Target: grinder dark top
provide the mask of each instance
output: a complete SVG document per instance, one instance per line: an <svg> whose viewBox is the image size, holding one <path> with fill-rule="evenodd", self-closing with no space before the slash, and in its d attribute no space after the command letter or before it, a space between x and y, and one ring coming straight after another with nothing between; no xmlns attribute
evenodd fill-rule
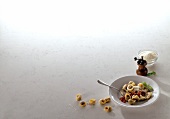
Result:
<svg viewBox="0 0 170 119"><path fill-rule="evenodd" d="M138 69L136 70L136 74L139 75L143 76L147 76L148 71L146 67L147 63L147 61L143 59L143 56L141 56L141 59L139 59L136 57L135 56L134 60L137 61Z"/></svg>

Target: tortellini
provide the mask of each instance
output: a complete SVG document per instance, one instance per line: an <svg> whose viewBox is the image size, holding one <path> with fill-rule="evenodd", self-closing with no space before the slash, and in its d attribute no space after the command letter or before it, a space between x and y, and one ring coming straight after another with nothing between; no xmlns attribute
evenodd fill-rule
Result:
<svg viewBox="0 0 170 119"><path fill-rule="evenodd" d="M106 103L109 103L111 101L110 97L106 97L108 98L105 98Z"/></svg>
<svg viewBox="0 0 170 119"><path fill-rule="evenodd" d="M139 96L137 95L133 95L132 98L133 100L137 100L138 101L139 100Z"/></svg>
<svg viewBox="0 0 170 119"><path fill-rule="evenodd" d="M95 105L96 101L95 99L90 99L89 102L90 105Z"/></svg>
<svg viewBox="0 0 170 119"><path fill-rule="evenodd" d="M87 106L88 105L95 105L96 103L96 99L92 98L87 102L84 101L80 101L81 100L82 100L82 95L81 94L77 94L76 97L76 101L79 101L81 102L78 103L79 106L83 108ZM111 100L111 98L109 97L105 97L107 98L100 99L99 102L100 105L105 105L105 104L110 102ZM112 110L112 107L110 106L105 106L104 109L104 111L109 112L113 111Z"/></svg>
<svg viewBox="0 0 170 119"><path fill-rule="evenodd" d="M150 99L152 96L152 92L148 92L146 96L146 99Z"/></svg>
<svg viewBox="0 0 170 119"><path fill-rule="evenodd" d="M128 85L129 84L133 86L135 86L136 85L134 81L129 81Z"/></svg>
<svg viewBox="0 0 170 119"><path fill-rule="evenodd" d="M76 101L80 101L82 97L81 94L77 94L76 97Z"/></svg>
<svg viewBox="0 0 170 119"><path fill-rule="evenodd" d="M130 92L132 92L134 88L132 87L134 86L129 84L127 87L127 91Z"/></svg>
<svg viewBox="0 0 170 119"><path fill-rule="evenodd" d="M144 85L141 83L138 84L138 85L140 89L144 89Z"/></svg>
<svg viewBox="0 0 170 119"><path fill-rule="evenodd" d="M144 96L140 95L139 101L140 100L145 100L147 98Z"/></svg>
<svg viewBox="0 0 170 119"><path fill-rule="evenodd" d="M135 104L136 100L129 99L128 102L131 106L132 105Z"/></svg>
<svg viewBox="0 0 170 119"><path fill-rule="evenodd" d="M85 101L81 101L79 104L80 107L85 107L86 106L86 102Z"/></svg>
<svg viewBox="0 0 170 119"><path fill-rule="evenodd" d="M100 98L99 103L102 105L106 104L106 100L105 99L101 99Z"/></svg>
<svg viewBox="0 0 170 119"><path fill-rule="evenodd" d="M124 103L128 102L131 106L132 105L139 101L145 100L149 100L152 96L152 91L148 90L149 89L145 86L144 85L143 83L137 83L137 84L133 81L129 81L128 84L124 84L122 87L122 89L123 93L121 93L122 97L120 97L120 101L122 101Z"/></svg>
<svg viewBox="0 0 170 119"><path fill-rule="evenodd" d="M128 84L124 84L123 88L122 88L125 92L127 89Z"/></svg>
<svg viewBox="0 0 170 119"><path fill-rule="evenodd" d="M105 106L104 109L104 111L109 112L113 111L112 110L112 107L110 106Z"/></svg>
<svg viewBox="0 0 170 119"><path fill-rule="evenodd" d="M126 93L125 95L125 99L127 102L130 98L131 100L131 97L129 93Z"/></svg>

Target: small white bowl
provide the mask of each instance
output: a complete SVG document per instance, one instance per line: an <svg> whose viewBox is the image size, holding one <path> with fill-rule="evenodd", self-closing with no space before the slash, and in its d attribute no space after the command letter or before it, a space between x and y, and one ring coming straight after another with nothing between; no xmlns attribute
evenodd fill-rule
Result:
<svg viewBox="0 0 170 119"><path fill-rule="evenodd" d="M157 51L151 50L140 50L138 53L138 58L141 58L142 55L145 61L146 59L147 63L147 66L153 65L157 60L158 59L158 55Z"/></svg>
<svg viewBox="0 0 170 119"><path fill-rule="evenodd" d="M136 83L146 82L148 84L153 87L154 91L153 90L153 95L149 100L145 101L138 102L134 105L130 105L128 102L124 103L120 101L120 97L121 97L120 93L116 90L112 89L114 88L109 88L109 94L112 99L118 104L121 106L134 108L139 107L141 107L149 105L153 103L158 99L160 92L158 84L153 80L147 77L141 76L126 76L119 78L114 81L111 85L112 86L113 86L119 89L123 89L122 88L123 85L128 83L130 81L134 81Z"/></svg>

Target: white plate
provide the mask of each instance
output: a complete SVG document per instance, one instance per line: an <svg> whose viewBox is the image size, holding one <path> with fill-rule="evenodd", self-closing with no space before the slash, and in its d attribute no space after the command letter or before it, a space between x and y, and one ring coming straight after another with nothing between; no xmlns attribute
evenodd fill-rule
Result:
<svg viewBox="0 0 170 119"><path fill-rule="evenodd" d="M124 103L119 100L120 96L120 93L116 90L112 89L114 88L109 88L109 92L110 96L115 102L121 106L130 107L141 107L149 105L153 103L158 99L160 92L158 84L153 80L147 77L141 76L124 76L126 77L122 77L115 80L111 85L111 86L118 87L116 88L121 89L123 85L128 83L130 81L134 81L136 83L145 82L151 86L154 88L152 89L154 89L152 98L146 101L142 101L137 103L134 105L130 105L130 104L126 102L127 103Z"/></svg>

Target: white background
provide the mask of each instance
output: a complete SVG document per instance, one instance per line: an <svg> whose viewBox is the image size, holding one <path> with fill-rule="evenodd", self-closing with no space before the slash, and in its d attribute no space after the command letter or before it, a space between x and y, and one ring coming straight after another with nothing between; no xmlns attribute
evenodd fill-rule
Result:
<svg viewBox="0 0 170 119"><path fill-rule="evenodd" d="M170 92L169 88L170 84L169 63L170 58L169 54L170 48L170 2L167 0L144 0L140 1L136 0L84 0L26 0L0 0L0 119L88 119L92 118L97 119L101 118L110 119L128 119L145 118L166 119L170 118L169 112L170 108ZM83 96L83 100L87 101L91 98L99 99L108 96L108 91L107 87L101 86L96 83L97 77L110 84L116 78L126 75L135 75L136 65L133 59L141 49L153 49L158 51L159 55L158 61L154 66L147 68L151 71L157 71L157 76L151 77L159 84L161 91L161 95L158 101L152 105L147 107L136 109L129 109L120 107L112 101L109 105L113 107L112 113L105 113L102 107L98 104L94 107L79 108L78 104L75 100L75 95L80 92Z"/></svg>

